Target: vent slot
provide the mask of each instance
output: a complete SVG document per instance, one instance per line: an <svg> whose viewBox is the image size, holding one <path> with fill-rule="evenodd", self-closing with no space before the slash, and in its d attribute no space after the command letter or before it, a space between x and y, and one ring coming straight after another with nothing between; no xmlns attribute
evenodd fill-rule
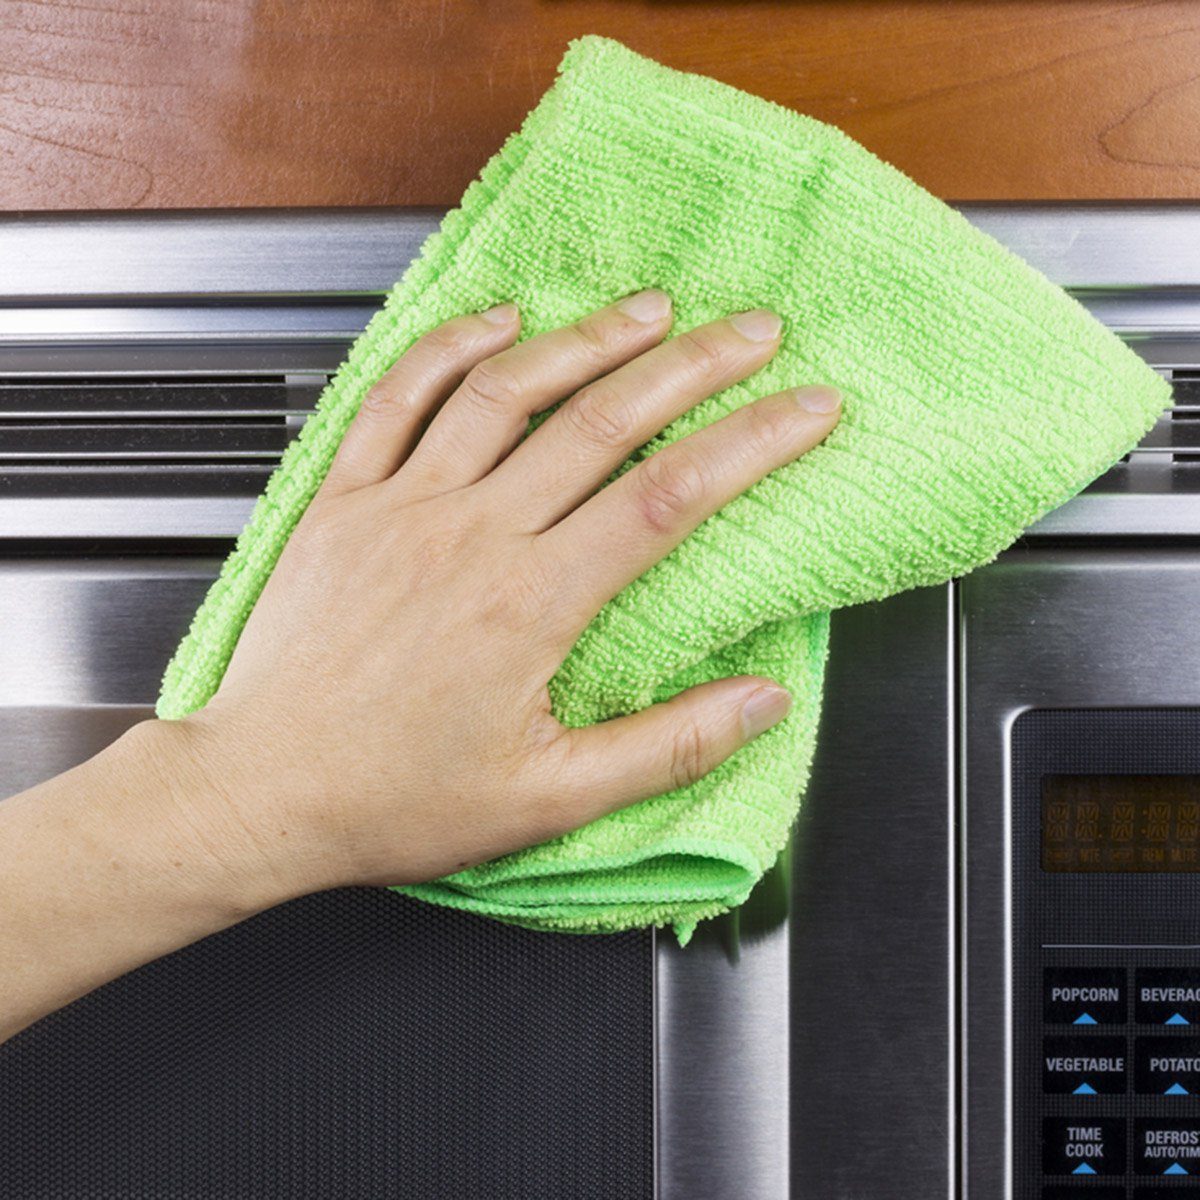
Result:
<svg viewBox="0 0 1200 1200"><path fill-rule="evenodd" d="M1173 406L1168 419L1164 418L1151 433L1150 438L1159 437L1159 427L1166 425L1167 433L1164 443L1169 450L1173 463L1194 465L1200 462L1200 371L1183 372L1179 370L1173 374Z"/></svg>
<svg viewBox="0 0 1200 1200"><path fill-rule="evenodd" d="M1200 372L1173 371L1167 374L1172 383L1173 407L1164 414L1128 457L1134 459L1157 459L1164 462L1200 461Z"/></svg>
<svg viewBox="0 0 1200 1200"><path fill-rule="evenodd" d="M1165 489L1178 488L1190 491L1200 480L1190 478L1192 468L1200 462L1200 369L1163 369L1162 373L1172 384L1172 407L1165 412L1137 446L1120 460L1112 469L1084 490L1090 492L1116 491L1161 493ZM1182 473L1176 475L1175 467L1187 467Z"/></svg>
<svg viewBox="0 0 1200 1200"><path fill-rule="evenodd" d="M299 374L219 376L0 377L0 495L12 497L60 496L255 495L313 409L328 377L316 372Z"/></svg>

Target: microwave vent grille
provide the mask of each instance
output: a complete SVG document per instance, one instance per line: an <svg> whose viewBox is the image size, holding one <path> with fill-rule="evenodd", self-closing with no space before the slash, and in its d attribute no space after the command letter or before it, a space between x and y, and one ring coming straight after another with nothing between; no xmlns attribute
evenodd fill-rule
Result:
<svg viewBox="0 0 1200 1200"><path fill-rule="evenodd" d="M1182 372L1173 372L1173 406L1168 416L1162 418L1147 440L1151 439L1167 448L1173 462L1195 464L1200 463L1200 371Z"/></svg>
<svg viewBox="0 0 1200 1200"><path fill-rule="evenodd" d="M41 495L149 496L181 493L198 497L208 494L252 494L260 490L283 451L308 418L328 378L324 373L248 375L0 376L0 495L31 497Z"/></svg>
<svg viewBox="0 0 1200 1200"><path fill-rule="evenodd" d="M1132 469L1133 476L1167 465L1200 464L1200 370L1176 370L1162 369L1160 373L1172 383L1172 403L1136 447L1122 458L1116 469ZM1100 480L1086 489L1103 488L1106 480Z"/></svg>

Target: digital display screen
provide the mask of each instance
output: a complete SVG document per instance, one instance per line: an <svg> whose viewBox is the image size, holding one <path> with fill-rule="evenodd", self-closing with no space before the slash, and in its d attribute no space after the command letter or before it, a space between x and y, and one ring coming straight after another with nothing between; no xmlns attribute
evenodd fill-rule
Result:
<svg viewBox="0 0 1200 1200"><path fill-rule="evenodd" d="M1200 872L1200 775L1098 775L1049 774L1042 776L1041 867L1047 872Z"/></svg>

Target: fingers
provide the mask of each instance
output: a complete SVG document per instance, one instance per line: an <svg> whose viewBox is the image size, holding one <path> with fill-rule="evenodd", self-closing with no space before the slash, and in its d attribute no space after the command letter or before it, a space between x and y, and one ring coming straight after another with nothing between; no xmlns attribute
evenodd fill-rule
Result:
<svg viewBox="0 0 1200 1200"><path fill-rule="evenodd" d="M548 555L546 566L560 582L561 635L573 640L606 601L666 555L700 523L761 478L817 445L837 425L841 398L835 389L815 385L772 395L748 405L661 450L628 471L534 541L539 553Z"/></svg>
<svg viewBox="0 0 1200 1200"><path fill-rule="evenodd" d="M330 492L346 491L377 483L395 473L418 440L423 424L476 364L511 344L520 330L516 307L508 303L480 313L455 318L422 335L366 393L341 442L322 487Z"/></svg>
<svg viewBox="0 0 1200 1200"><path fill-rule="evenodd" d="M746 743L783 719L791 708L790 694L767 678L749 676L724 679L697 686L635 714L568 731L553 743L552 752L560 756L552 768L553 777L562 780L561 793L569 798L570 811L548 814L563 827L549 832L549 836L594 819L627 804L687 786L712 770Z"/></svg>
<svg viewBox="0 0 1200 1200"><path fill-rule="evenodd" d="M505 510L519 515L529 532L541 532L585 500L636 449L701 400L754 373L772 357L779 346L780 317L760 308L701 326L656 346L610 374L581 388L498 466L487 483L502 490Z"/></svg>
<svg viewBox="0 0 1200 1200"><path fill-rule="evenodd" d="M652 288L591 314L575 324L539 334L474 366L437 414L416 447L404 469L405 485L440 492L467 485L481 479L516 445L526 430L530 416L547 408L600 375L613 370L664 338L672 322L670 298Z"/></svg>

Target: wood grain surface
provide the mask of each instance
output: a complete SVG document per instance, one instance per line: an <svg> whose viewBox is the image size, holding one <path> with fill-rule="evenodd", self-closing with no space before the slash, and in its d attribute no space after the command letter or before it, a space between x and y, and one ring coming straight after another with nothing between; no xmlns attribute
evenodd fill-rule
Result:
<svg viewBox="0 0 1200 1200"><path fill-rule="evenodd" d="M946 199L1200 198L1200 1L968 0L916 3L869 0L149 0L0 0L0 206L7 209L450 204L550 83L568 39L588 31L608 35L673 66L706 73L834 123Z"/></svg>

